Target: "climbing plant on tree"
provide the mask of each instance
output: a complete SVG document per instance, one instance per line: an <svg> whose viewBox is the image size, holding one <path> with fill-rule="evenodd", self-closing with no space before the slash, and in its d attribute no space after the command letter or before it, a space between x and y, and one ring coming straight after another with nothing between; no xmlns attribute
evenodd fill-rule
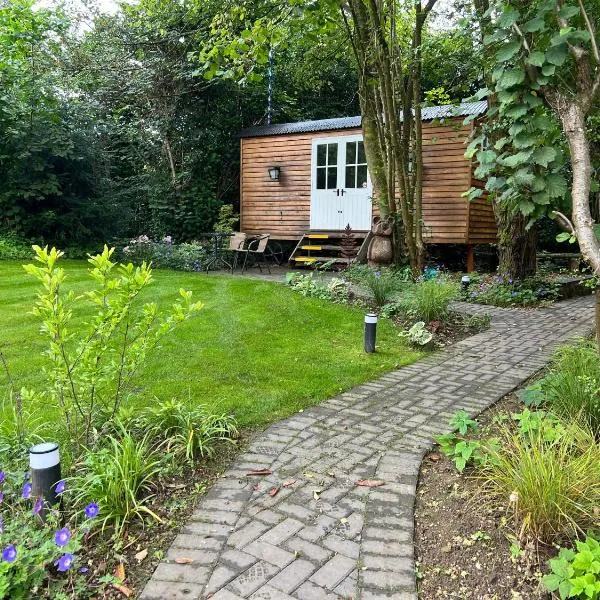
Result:
<svg viewBox="0 0 600 600"><path fill-rule="evenodd" d="M569 234L578 240L582 253L596 275L600 275L600 247L590 209L592 170L589 129L600 92L600 56L597 29L600 16L600 3L596 0L580 0L570 3L559 0L538 0L528 3L501 0L490 8L494 31L484 40L487 45L500 45L494 57L496 63L492 76L492 92L497 100L496 110L500 118L510 123L509 136L497 140L492 148L485 147L485 139L481 137L473 141L470 151L477 154L480 175L490 175L486 186L498 202L514 205L532 223L541 216L551 214L558 217ZM571 170L570 174L562 168L562 157L556 134L557 123L566 140ZM570 188L572 205L570 218L562 214L560 202Z"/></svg>

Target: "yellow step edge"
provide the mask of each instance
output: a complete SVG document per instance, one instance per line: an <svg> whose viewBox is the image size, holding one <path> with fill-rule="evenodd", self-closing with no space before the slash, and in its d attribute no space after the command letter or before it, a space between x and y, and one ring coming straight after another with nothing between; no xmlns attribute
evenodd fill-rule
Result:
<svg viewBox="0 0 600 600"><path fill-rule="evenodd" d="M293 260L297 262L316 262L316 259L309 257L295 257Z"/></svg>
<svg viewBox="0 0 600 600"><path fill-rule="evenodd" d="M307 250L321 250L322 248L321 246L313 245L305 245L300 247L302 248L300 249Z"/></svg>
<svg viewBox="0 0 600 600"><path fill-rule="evenodd" d="M328 235L324 234L310 234L306 236L311 239L328 239L329 237Z"/></svg>

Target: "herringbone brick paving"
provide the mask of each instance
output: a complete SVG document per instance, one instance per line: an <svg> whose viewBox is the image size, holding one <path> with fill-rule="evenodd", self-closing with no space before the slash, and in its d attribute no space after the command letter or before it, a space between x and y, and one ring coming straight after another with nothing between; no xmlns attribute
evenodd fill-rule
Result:
<svg viewBox="0 0 600 600"><path fill-rule="evenodd" d="M457 309L492 315L491 328L370 383L366 383L274 425L262 433L204 497L142 593L142 600L177 600L190 599L237 600L241 598L283 600L355 599L392 598L399 600L416 600L413 554L413 509L418 472L423 454L431 447L435 435L449 430L448 421L457 410L464 409L474 415L501 398L545 365L555 347L575 335L588 333L592 327L594 298L587 296L536 310L514 310L457 304ZM374 488L355 486L362 479L384 480L386 485ZM273 471L269 476L248 476L247 472L259 468ZM177 564L176 558L193 559L190 564ZM271 488L280 488L275 496L268 495Z"/></svg>

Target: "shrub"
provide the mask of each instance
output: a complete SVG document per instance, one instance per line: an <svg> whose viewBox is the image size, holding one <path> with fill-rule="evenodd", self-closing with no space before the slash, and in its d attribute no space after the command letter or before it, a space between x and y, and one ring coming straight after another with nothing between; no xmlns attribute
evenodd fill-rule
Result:
<svg viewBox="0 0 600 600"><path fill-rule="evenodd" d="M403 297L399 300L398 305L400 309L411 317L428 323L435 320L442 320L447 315L450 302L458 296L459 292L459 288L456 283L439 279L429 279L419 281L405 289Z"/></svg>
<svg viewBox="0 0 600 600"><path fill-rule="evenodd" d="M595 344L590 341L582 341L578 344L564 346L556 352L554 365L550 372L541 382L541 389L546 401L553 411L568 420L581 420L592 429L597 440L600 436L600 359Z"/></svg>
<svg viewBox="0 0 600 600"><path fill-rule="evenodd" d="M561 548L558 557L549 561L550 573L544 576L543 583L550 592L558 592L562 600L573 598L584 600L598 600L600 596L600 544L593 536L588 535L585 540L576 542L577 552L567 548Z"/></svg>
<svg viewBox="0 0 600 600"><path fill-rule="evenodd" d="M326 283L320 278L315 276L315 272L310 272L305 274L295 273L288 273L286 276L286 283L295 291L306 297L314 297L335 302L344 302L348 300L349 296L349 283L339 278L334 278Z"/></svg>
<svg viewBox="0 0 600 600"><path fill-rule="evenodd" d="M44 505L40 499L30 497L30 485L23 475L0 471L0 488L4 496L2 516L0 523L0 598L22 599L29 598L46 598L50 599L71 597L84 598L92 596L91 592L85 593L85 580L78 570L78 559L77 555L91 527L99 505L95 503L87 507L85 512L88 518L78 524L76 514L65 524L62 516L56 509ZM97 586L93 591L93 595L101 591ZM42 511L45 515L45 521L39 517Z"/></svg>
<svg viewBox="0 0 600 600"><path fill-rule="evenodd" d="M482 473L488 491L504 503L509 502L517 527L522 535L529 535L546 543L551 543L565 535L577 535L595 522L594 513L600 502L600 446L594 440L589 430L574 424L564 425L564 430L550 442L546 430L543 426L536 430L528 429L528 434L524 435L517 430L505 426L501 432L500 444L484 467Z"/></svg>
<svg viewBox="0 0 600 600"><path fill-rule="evenodd" d="M170 236L165 236L159 241L153 241L148 236L142 235L137 238L130 240L129 244L122 249L123 258L137 264L147 263L159 268L168 268L185 271L202 271L211 251L199 241L174 244Z"/></svg>
<svg viewBox="0 0 600 600"><path fill-rule="evenodd" d="M108 434L104 439L104 447L94 450L86 449L84 459L76 468L79 473L69 480L69 484L73 491L73 500L76 505L83 505L93 500L98 502L102 507L102 513L99 519L103 530L108 526L114 526L116 535L120 534L125 526L134 518L143 519L148 516L159 521L161 520L147 505L153 496L153 486L162 468L159 455L151 446L149 433L140 438L134 435L123 426L117 426L118 435Z"/></svg>
<svg viewBox="0 0 600 600"><path fill-rule="evenodd" d="M12 233L0 233L0 260L10 260L29 259L31 255L31 245L25 240Z"/></svg>
<svg viewBox="0 0 600 600"><path fill-rule="evenodd" d="M380 308L384 306L398 290L398 283L390 273L389 271L370 271L364 281L364 282L372 295L377 307Z"/></svg>
<svg viewBox="0 0 600 600"><path fill-rule="evenodd" d="M189 407L185 404L176 400L171 400L146 409L140 417L140 426L157 440L164 441L164 448L172 455L175 460L184 459L191 461L199 457L207 457L213 454L217 442L226 440L230 441L238 435L235 419L231 416L226 414L215 415L208 412L204 406Z"/></svg>
<svg viewBox="0 0 600 600"><path fill-rule="evenodd" d="M233 206L229 204L225 204L220 207L218 219L214 227L215 231L218 232L232 233L239 222L239 214L234 213Z"/></svg>
<svg viewBox="0 0 600 600"><path fill-rule="evenodd" d="M482 304L501 306L532 306L544 301L555 301L559 296L559 284L555 281L538 278L531 278L515 281L497 276L482 279L477 284L475 280L470 287L466 296L467 300Z"/></svg>
<svg viewBox="0 0 600 600"><path fill-rule="evenodd" d="M66 272L56 265L63 253L54 249L34 247L37 261L42 266L25 265L25 270L43 285L32 313L42 319L41 332L48 340L46 378L46 388L40 392L27 392L35 404L42 405L49 400L62 410L68 436L75 446L79 443L90 446L95 429L112 419L129 392L129 385L148 354L167 333L202 307L201 303L191 303L191 292L180 290L180 298L165 316L160 319L157 304L148 303L138 307L136 302L141 291L152 282L152 272L145 262L137 268L132 265L118 265L110 260L113 252L105 246L103 253L90 258L90 276L97 286L80 297L63 290ZM74 309L87 300L95 307L95 314L82 325L75 325Z"/></svg>
<svg viewBox="0 0 600 600"><path fill-rule="evenodd" d="M423 321L418 321L420 322L415 323L412 327L405 332L401 332L400 335L404 337L407 337L410 342L417 345L423 346L429 343L433 338L433 334L427 330Z"/></svg>

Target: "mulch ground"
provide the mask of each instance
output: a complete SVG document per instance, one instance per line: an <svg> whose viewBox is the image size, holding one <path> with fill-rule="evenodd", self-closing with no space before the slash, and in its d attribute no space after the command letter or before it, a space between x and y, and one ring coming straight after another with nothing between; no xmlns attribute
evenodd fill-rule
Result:
<svg viewBox="0 0 600 600"><path fill-rule="evenodd" d="M475 600L532 600L551 597L540 588L539 582L551 549L529 545L517 552L517 546L510 547L516 539L508 524L506 507L486 501L480 493L481 484L467 468L462 476L458 473L452 461L434 449L425 457L421 467L417 492L415 515L415 544L420 600L446 599ZM477 418L482 425L482 435L488 435L495 427L493 421L496 415L517 412L523 408L515 395L510 395Z"/></svg>

